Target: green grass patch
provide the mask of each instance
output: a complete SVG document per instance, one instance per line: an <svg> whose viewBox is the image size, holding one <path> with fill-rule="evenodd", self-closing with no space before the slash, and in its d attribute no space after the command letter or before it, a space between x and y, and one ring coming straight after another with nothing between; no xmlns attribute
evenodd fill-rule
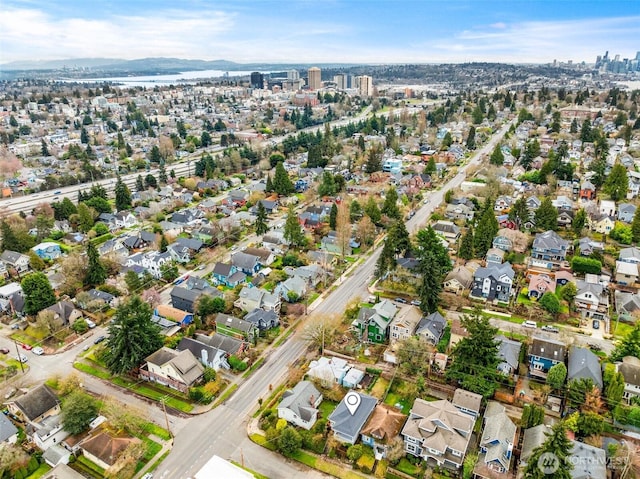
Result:
<svg viewBox="0 0 640 479"><path fill-rule="evenodd" d="M112 376L110 373L100 370L89 365L85 363L78 362L74 362L73 367L78 370L99 378L102 379L110 380Z"/></svg>
<svg viewBox="0 0 640 479"><path fill-rule="evenodd" d="M310 294L308 300L308 304L311 305L320 295L321 294L317 292L313 292L315 293Z"/></svg>
<svg viewBox="0 0 640 479"><path fill-rule="evenodd" d="M10 338L13 340L19 342L17 343L28 344L34 346L37 342L37 340L23 332L16 332L12 334L11 333Z"/></svg>
<svg viewBox="0 0 640 479"><path fill-rule="evenodd" d="M402 405L402 411L404 414L408 414L411 408L411 405L407 399L403 397L397 392L389 392L386 397L384 403L391 406L396 407L396 405Z"/></svg>
<svg viewBox="0 0 640 479"><path fill-rule="evenodd" d="M89 472L95 477L101 478L105 476L104 475L105 470L88 459L83 455L77 456L76 463L82 466L82 469Z"/></svg>
<svg viewBox="0 0 640 479"><path fill-rule="evenodd" d="M292 327L291 327L275 342L274 347L278 347L281 346L294 331Z"/></svg>
<svg viewBox="0 0 640 479"><path fill-rule="evenodd" d="M37 470L27 477L27 479L37 479L41 477L48 472L51 468L48 464L44 463L43 463L41 464L40 464Z"/></svg>
<svg viewBox="0 0 640 479"><path fill-rule="evenodd" d="M167 450L163 455L150 466L147 470L147 472L152 472L164 461L171 451Z"/></svg>
<svg viewBox="0 0 640 479"><path fill-rule="evenodd" d="M399 471L409 475L414 476L418 475L421 471L420 467L414 465L405 458L403 457L400 461L394 468Z"/></svg>
<svg viewBox="0 0 640 479"><path fill-rule="evenodd" d="M250 368L242 375L243 379L247 378L264 363L265 359L266 358L262 357L261 358L254 362Z"/></svg>
<svg viewBox="0 0 640 479"><path fill-rule="evenodd" d="M276 446L267 441L266 437L260 434L256 434L254 433L249 436L252 441L257 444L272 451L276 451Z"/></svg>
<svg viewBox="0 0 640 479"><path fill-rule="evenodd" d="M328 400L324 399L326 400L323 400L319 407L319 409L321 413L321 417L324 418L328 418L330 414L334 411L337 406L337 403L333 401Z"/></svg>
<svg viewBox="0 0 640 479"><path fill-rule="evenodd" d="M216 407L220 405L225 401L238 389L238 385L236 384L231 384L233 385L229 386L219 398L214 405L214 407Z"/></svg>
<svg viewBox="0 0 640 479"><path fill-rule="evenodd" d="M379 399L383 397L388 388L389 384L389 380L385 379L382 377L378 377L371 391L371 395Z"/></svg>
<svg viewBox="0 0 640 479"><path fill-rule="evenodd" d="M286 456L319 471L341 479L360 479L368 477L354 471L345 468L344 466L335 464L327 461L303 450L300 450L292 455Z"/></svg>
<svg viewBox="0 0 640 479"><path fill-rule="evenodd" d="M128 389L140 395L156 401L164 401L166 405L173 408L187 413L193 410L193 405L186 400L183 400L171 395L171 393L165 393L154 388L156 387L155 383L153 386L142 383L134 383L118 376L110 380L115 384Z"/></svg>
<svg viewBox="0 0 640 479"><path fill-rule="evenodd" d="M621 339L628 335L633 329L633 325L628 324L620 321L618 321L617 324L614 322L612 322L613 329L612 333L615 338Z"/></svg>
<svg viewBox="0 0 640 479"><path fill-rule="evenodd" d="M268 477L254 471L248 468L244 467L240 464L234 461L229 461L233 464L250 473L257 479L269 479Z"/></svg>
<svg viewBox="0 0 640 479"><path fill-rule="evenodd" d="M144 444L145 448L145 452L144 454L137 463L135 471L138 472L151 460L162 450L162 446L154 441L146 437L140 437Z"/></svg>
<svg viewBox="0 0 640 479"><path fill-rule="evenodd" d="M143 431L147 434L153 435L165 440L171 439L171 435L169 431L151 422L146 422L142 425Z"/></svg>

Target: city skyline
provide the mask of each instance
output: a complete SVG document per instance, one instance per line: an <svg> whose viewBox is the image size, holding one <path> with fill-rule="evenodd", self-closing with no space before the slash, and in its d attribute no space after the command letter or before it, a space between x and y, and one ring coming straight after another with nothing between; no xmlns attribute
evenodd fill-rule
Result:
<svg viewBox="0 0 640 479"><path fill-rule="evenodd" d="M180 2L138 0L130 2L118 0L98 4L76 0L49 2L37 0L5 0L0 7L0 62L87 58L135 59L149 57L169 57L210 60L223 59L237 62L306 63L453 63L483 61L519 63L548 63L554 60L592 63L605 49L624 58L633 58L640 49L640 4L632 1L599 2L534 0L530 1L477 0L388 2L380 0L371 2L338 0L318 3L300 0L285 3L268 0L245 0L230 2L191 0Z"/></svg>

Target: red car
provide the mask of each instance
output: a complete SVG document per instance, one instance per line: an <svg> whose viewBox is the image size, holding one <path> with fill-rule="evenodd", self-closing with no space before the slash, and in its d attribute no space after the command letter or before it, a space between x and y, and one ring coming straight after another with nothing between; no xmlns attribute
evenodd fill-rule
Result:
<svg viewBox="0 0 640 479"><path fill-rule="evenodd" d="M27 350L31 350L34 348L31 345L24 343L23 342L22 347L23 349Z"/></svg>

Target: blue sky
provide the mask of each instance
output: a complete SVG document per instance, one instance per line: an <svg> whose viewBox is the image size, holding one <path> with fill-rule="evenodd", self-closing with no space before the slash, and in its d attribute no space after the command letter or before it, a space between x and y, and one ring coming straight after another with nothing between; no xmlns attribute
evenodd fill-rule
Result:
<svg viewBox="0 0 640 479"><path fill-rule="evenodd" d="M633 58L640 49L640 0L316 0L103 0L0 0L0 63L19 60L44 60L95 57L132 59L159 56L209 60L222 59L240 62L300 62L406 63L490 61L527 63L574 60L592 62L605 51Z"/></svg>

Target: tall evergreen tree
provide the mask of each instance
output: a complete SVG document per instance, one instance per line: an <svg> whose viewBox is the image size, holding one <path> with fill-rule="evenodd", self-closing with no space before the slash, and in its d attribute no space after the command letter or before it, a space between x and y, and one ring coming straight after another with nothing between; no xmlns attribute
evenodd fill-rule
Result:
<svg viewBox="0 0 640 479"><path fill-rule="evenodd" d="M21 282L21 286L24 297L24 306L23 310L26 315L35 315L42 310L56 303L56 298L48 278L43 272L33 272L24 277Z"/></svg>
<svg viewBox="0 0 640 479"><path fill-rule="evenodd" d="M368 154L367 161L365 165L365 169L366 173L370 174L379 171L381 171L382 167L382 150L379 148L373 147L375 148L371 148Z"/></svg>
<svg viewBox="0 0 640 479"><path fill-rule="evenodd" d="M417 288L417 292L420 299L420 308L425 314L430 314L438 310L440 295L442 291L442 283L444 274L442 266L436 253L432 251L425 251L421 255L418 267L421 277Z"/></svg>
<svg viewBox="0 0 640 479"><path fill-rule="evenodd" d="M437 234L433 228L430 225L418 231L416 238L415 256L419 259L431 252L434 255L443 274L448 273L452 268L451 260L447 249L443 244L441 237Z"/></svg>
<svg viewBox="0 0 640 479"><path fill-rule="evenodd" d="M18 240L11 227L6 221L2 221L0 225L0 229L2 241L2 251L7 250L19 252L22 252Z"/></svg>
<svg viewBox="0 0 640 479"><path fill-rule="evenodd" d="M259 201L257 207L257 213L255 225L255 229L256 235L264 235L268 231L269 227L267 221L267 213L266 209L261 201Z"/></svg>
<svg viewBox="0 0 640 479"><path fill-rule="evenodd" d="M145 188L142 176L139 174L136 179L136 191L138 191L139 192L144 190Z"/></svg>
<svg viewBox="0 0 640 479"><path fill-rule="evenodd" d="M389 188L386 192L385 196L385 200L381 209L381 213L392 219L401 219L401 214L397 204L398 200L398 194L396 188Z"/></svg>
<svg viewBox="0 0 640 479"><path fill-rule="evenodd" d="M535 214L535 220L536 228L543 231L553 230L553 231L557 230L558 225L557 222L558 214L557 209L553 206L551 198L547 196L542 201Z"/></svg>
<svg viewBox="0 0 640 479"><path fill-rule="evenodd" d="M89 241L87 245L87 250L88 266L85 280L85 284L93 287L104 283L106 279L107 275L106 269L100 258L97 248L93 242Z"/></svg>
<svg viewBox="0 0 640 479"><path fill-rule="evenodd" d="M476 130L474 126L472 125L469 130L468 136L466 142L466 148L469 150L475 150L476 148L476 139L475 141Z"/></svg>
<svg viewBox="0 0 640 479"><path fill-rule="evenodd" d="M265 190L267 193L271 193L274 191L273 182L271 178L271 175L268 175L267 178L266 183Z"/></svg>
<svg viewBox="0 0 640 479"><path fill-rule="evenodd" d="M474 235L474 249L476 257L484 257L489 249L491 248L493 239L499 230L499 224L495 216L492 207L487 207L484 211L478 222Z"/></svg>
<svg viewBox="0 0 640 479"><path fill-rule="evenodd" d="M161 159L159 163L158 179L161 184L166 184L168 179L165 164L165 160Z"/></svg>
<svg viewBox="0 0 640 479"><path fill-rule="evenodd" d="M161 233L160 237L160 241L158 246L160 254L166 252L169 244L167 239L165 235Z"/></svg>
<svg viewBox="0 0 640 479"><path fill-rule="evenodd" d="M367 216L368 216L375 225L380 225L382 214L373 196L370 196L365 206L364 211Z"/></svg>
<svg viewBox="0 0 640 479"><path fill-rule="evenodd" d="M458 255L461 259L469 260L474 257L474 237L473 228L474 227L470 226L462 237L461 240Z"/></svg>
<svg viewBox="0 0 640 479"><path fill-rule="evenodd" d="M580 208L576 213L573 220L571 225L572 229L576 235L580 235L586 224L587 217L584 208Z"/></svg>
<svg viewBox="0 0 640 479"><path fill-rule="evenodd" d="M141 364L147 356L161 348L163 343L160 327L151 321L153 309L137 295L132 297L117 308L114 321L109 327L109 333L106 345L106 366L113 374L121 374L129 372Z"/></svg>
<svg viewBox="0 0 640 479"><path fill-rule="evenodd" d="M632 239L634 243L636 243L640 242L640 208L637 208L634 214L634 215L631 226L632 232Z"/></svg>
<svg viewBox="0 0 640 479"><path fill-rule="evenodd" d="M338 212L338 208L336 203L333 203L330 211L329 220L329 225L332 231L336 229L337 218Z"/></svg>
<svg viewBox="0 0 640 479"><path fill-rule="evenodd" d="M471 315L464 315L461 321L469 335L457 343L452 353L452 362L445 374L448 380L455 380L463 388L490 398L498 387L499 374L497 367L500 361L498 354L497 343L495 339L498 329L491 326L488 318L483 315L480 308L476 308Z"/></svg>
<svg viewBox="0 0 640 479"><path fill-rule="evenodd" d="M571 472L573 465L569 459L573 446L572 442L567 436L567 429L564 421L560 421L553 425L550 433L542 445L534 449L528 460L524 473L524 479L547 479L552 476L555 479L571 479Z"/></svg>
<svg viewBox="0 0 640 479"><path fill-rule="evenodd" d="M131 208L132 202L131 194L129 189L127 185L121 179L120 175L117 175L117 181L115 187L115 201L116 209L119 211L125 210Z"/></svg>
<svg viewBox="0 0 640 479"><path fill-rule="evenodd" d="M290 206L288 210L287 217L284 227L284 238L289 241L290 245L297 248L303 246L306 239L303 232L295 212L293 206Z"/></svg>
<svg viewBox="0 0 640 479"><path fill-rule="evenodd" d="M626 198L628 187L628 181L627 170L621 162L616 162L606 179L604 185L604 191L610 196L612 200L617 202Z"/></svg>
<svg viewBox="0 0 640 479"><path fill-rule="evenodd" d="M288 174L285 169L283 163L277 163L275 170L275 175L273 181L273 189L277 194L282 196L286 196L294 192L295 190L294 186L290 179Z"/></svg>
<svg viewBox="0 0 640 479"><path fill-rule="evenodd" d="M514 203L508 215L509 219L515 223L518 229L522 229L524 225L530 218L530 214L524 197L519 197Z"/></svg>
<svg viewBox="0 0 640 479"><path fill-rule="evenodd" d="M499 144L497 145L496 145L489 159L491 164L498 166L502 166L504 162L504 155Z"/></svg>
<svg viewBox="0 0 640 479"><path fill-rule="evenodd" d="M620 361L627 356L632 356L640 358L640 321L637 321L632 330L619 342L610 356L610 360L613 362Z"/></svg>

